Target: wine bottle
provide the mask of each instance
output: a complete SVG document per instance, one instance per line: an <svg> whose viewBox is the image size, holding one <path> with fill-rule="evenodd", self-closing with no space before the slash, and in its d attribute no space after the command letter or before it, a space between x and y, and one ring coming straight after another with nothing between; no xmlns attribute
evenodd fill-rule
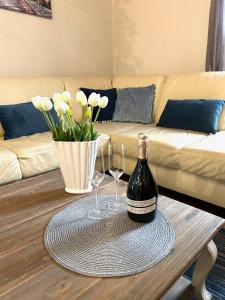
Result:
<svg viewBox="0 0 225 300"><path fill-rule="evenodd" d="M158 189L154 178L149 168L147 160L147 144L148 140L147 136L142 133L138 134L138 157L136 166L131 176L128 184L127 195L127 206L128 214L129 218L135 221L140 222L146 223L150 222L154 220L156 214L158 194Z"/></svg>

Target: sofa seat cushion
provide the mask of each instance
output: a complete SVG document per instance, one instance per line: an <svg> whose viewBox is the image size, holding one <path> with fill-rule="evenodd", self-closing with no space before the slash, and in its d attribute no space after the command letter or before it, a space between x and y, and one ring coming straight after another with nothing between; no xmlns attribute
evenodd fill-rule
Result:
<svg viewBox="0 0 225 300"><path fill-rule="evenodd" d="M118 134L133 128L140 128L140 131L144 124L125 122L101 122L103 123L99 123L95 124L95 128L99 133L103 133L111 136L114 135ZM149 129L151 125L147 125Z"/></svg>
<svg viewBox="0 0 225 300"><path fill-rule="evenodd" d="M59 166L58 160L55 149L55 146L51 136L50 131L45 133L41 133L35 134L28 136L5 141L0 141L0 145L2 145L6 148L15 153L14 156L18 158L19 163L21 170L23 178L32 176L57 169ZM110 139L109 135L103 134L105 135L101 135L99 145L106 147Z"/></svg>
<svg viewBox="0 0 225 300"><path fill-rule="evenodd" d="M40 133L24 137L14 139L1 142L5 147L15 153L19 161L20 166L22 173L23 178L29 177L49 171L53 170L59 167L58 160L56 155L53 141L51 139L51 135L49 131L45 133Z"/></svg>
<svg viewBox="0 0 225 300"><path fill-rule="evenodd" d="M19 161L17 160L17 156L11 151L4 147L0 146L0 171L1 169L0 176L0 184L5 184L16 180L20 180L22 177L21 169L20 168Z"/></svg>
<svg viewBox="0 0 225 300"><path fill-rule="evenodd" d="M137 158L137 134L141 132L146 133L150 140L149 147L149 158L150 162L163 166L172 168L177 169L179 168L179 161L178 159L180 150L185 146L190 144L194 142L205 138L207 136L205 134L195 133L191 131L187 131L175 129L170 129L146 125L142 125L137 128L133 128L111 137L112 142L117 142L124 143L125 147L125 155L132 158Z"/></svg>
<svg viewBox="0 0 225 300"><path fill-rule="evenodd" d="M185 147L180 151L179 160L180 168L185 171L209 178L212 178L218 180L225 180L225 132L221 131L214 135L209 136L202 140L197 141Z"/></svg>

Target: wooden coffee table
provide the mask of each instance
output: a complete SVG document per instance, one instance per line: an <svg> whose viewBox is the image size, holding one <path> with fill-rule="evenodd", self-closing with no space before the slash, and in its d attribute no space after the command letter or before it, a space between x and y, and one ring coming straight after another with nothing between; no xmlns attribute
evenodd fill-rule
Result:
<svg viewBox="0 0 225 300"><path fill-rule="evenodd" d="M170 218L176 233L176 243L175 248L168 257L152 268L144 272L132 276L113 278L101 278L89 277L74 273L62 267L52 260L44 246L43 239L45 228L52 216L74 201L80 199L82 195L67 194L64 190L64 186L60 171L56 171L19 182L0 187L0 299L33 300L58 299L109 300L117 300L124 299L128 300L181 299L190 299L192 292L196 294L196 299L210 300L210 294L205 290L204 282L216 259L217 251L212 239L224 223L223 219L168 198L161 196L159 200L159 205ZM183 273L198 256L198 261L191 284L188 280L182 277ZM115 193L112 178L107 177L100 193ZM121 194L126 192L126 183L122 183L120 189Z"/></svg>

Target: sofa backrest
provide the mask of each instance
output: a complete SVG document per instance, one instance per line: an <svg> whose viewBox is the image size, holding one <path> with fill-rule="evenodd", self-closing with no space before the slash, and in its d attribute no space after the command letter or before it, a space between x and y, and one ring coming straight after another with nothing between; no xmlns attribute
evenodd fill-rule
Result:
<svg viewBox="0 0 225 300"><path fill-rule="evenodd" d="M137 87L144 87L152 85L150 84L155 84L156 86L156 91L153 116L154 118L156 110L157 109L158 103L162 89L163 86L166 79L166 75L150 75L148 76L119 76L114 78L112 82L113 86L114 87L120 89L118 88Z"/></svg>
<svg viewBox="0 0 225 300"><path fill-rule="evenodd" d="M109 77L77 77L73 76L75 77L65 77L63 78L65 87L65 90L69 91L74 99L76 92L76 91L82 87L86 88L99 89L108 89L112 88L112 79ZM73 103L74 114L77 121L81 121L80 120L82 116L82 111L81 107L76 101L72 101Z"/></svg>
<svg viewBox="0 0 225 300"><path fill-rule="evenodd" d="M155 121L158 122L167 102L168 99L176 99L180 100L185 99L216 99L225 100L225 72L204 72L200 73L175 74L167 76L165 83L164 83L158 104L156 108ZM223 109L219 121L218 130L225 130L225 109Z"/></svg>
<svg viewBox="0 0 225 300"><path fill-rule="evenodd" d="M53 93L58 92L62 92L64 89L64 83L61 77L10 77L0 77L0 105L5 104L15 104L20 103L27 102L31 101L31 98L38 95L43 96L47 96L52 97ZM0 124L0 136L4 136L4 132Z"/></svg>
<svg viewBox="0 0 225 300"><path fill-rule="evenodd" d="M70 91L73 97L74 97L77 90L82 87L97 89L119 88L130 87L139 87L148 86L152 84L156 84L156 93L154 111L155 122L158 122L162 112L166 104L168 99L225 99L225 72L204 72L200 73L196 73L176 74L167 76L163 75L135 76L128 76L116 77L112 79L109 77L26 77L0 77L0 104L13 104L31 101L31 97L38 95L51 97L56 92L62 92L64 89ZM77 120L80 120L82 114L80 106L73 100L75 115ZM218 129L221 130L225 130L225 107L221 114ZM0 124L0 126L0 138L4 133Z"/></svg>
<svg viewBox="0 0 225 300"><path fill-rule="evenodd" d="M31 101L31 98L38 95L52 97L54 93L61 92L66 89L66 90L70 91L73 97L75 96L75 92L81 87L86 87L99 89L103 89L112 88L112 82L111 78L107 77L41 77L0 77L0 105L22 103ZM75 115L78 120L80 119L82 114L81 110L80 105L73 101L74 103ZM5 134L0 123L0 138Z"/></svg>
<svg viewBox="0 0 225 300"><path fill-rule="evenodd" d="M13 104L31 101L31 98L37 95L43 96L47 96L51 97L54 92L62 92L64 89L64 83L62 78L58 77L6 77L0 77L0 104Z"/></svg>

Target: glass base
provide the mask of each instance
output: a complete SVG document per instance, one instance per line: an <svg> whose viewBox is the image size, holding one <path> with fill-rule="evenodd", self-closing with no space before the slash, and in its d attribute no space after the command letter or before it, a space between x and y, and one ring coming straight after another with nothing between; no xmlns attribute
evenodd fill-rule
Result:
<svg viewBox="0 0 225 300"><path fill-rule="evenodd" d="M108 209L114 211L120 211L123 207L124 209L124 205L125 205L123 202L119 201L115 201L114 203L110 203L108 206Z"/></svg>
<svg viewBox="0 0 225 300"><path fill-rule="evenodd" d="M89 210L87 215L89 219L95 219L95 220L104 218L106 215L106 211L105 211L98 209L94 208L94 209Z"/></svg>

